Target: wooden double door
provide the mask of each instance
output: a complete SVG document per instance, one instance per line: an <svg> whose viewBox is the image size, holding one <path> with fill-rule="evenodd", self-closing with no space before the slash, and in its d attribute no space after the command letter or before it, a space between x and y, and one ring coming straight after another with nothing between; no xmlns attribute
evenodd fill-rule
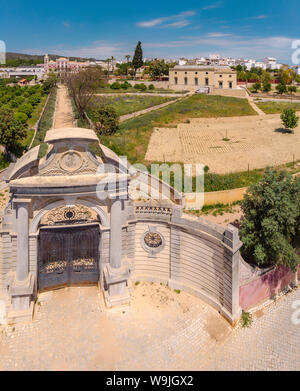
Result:
<svg viewBox="0 0 300 391"><path fill-rule="evenodd" d="M80 226L64 228L41 228L39 237L38 284L40 291L54 289L62 286L82 284L96 284L99 280L99 225L92 226Z"/></svg>

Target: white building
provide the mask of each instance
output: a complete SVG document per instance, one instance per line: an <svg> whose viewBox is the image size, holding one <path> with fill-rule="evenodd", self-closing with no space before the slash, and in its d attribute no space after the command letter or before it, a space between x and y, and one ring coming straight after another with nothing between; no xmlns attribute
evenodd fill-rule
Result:
<svg viewBox="0 0 300 391"><path fill-rule="evenodd" d="M273 57L267 57L265 58L264 59L264 63L266 64L266 68L269 69L273 70L278 69L280 69L282 65L277 63L277 59Z"/></svg>

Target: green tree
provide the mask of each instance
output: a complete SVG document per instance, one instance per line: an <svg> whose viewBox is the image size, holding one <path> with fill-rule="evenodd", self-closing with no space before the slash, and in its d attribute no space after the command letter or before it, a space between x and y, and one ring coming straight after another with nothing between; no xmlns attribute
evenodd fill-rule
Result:
<svg viewBox="0 0 300 391"><path fill-rule="evenodd" d="M295 109L291 108L288 108L284 109L281 115L281 118L282 122L286 129L288 129L292 130L296 128L298 124L299 120L299 118L296 114L296 113Z"/></svg>
<svg viewBox="0 0 300 391"><path fill-rule="evenodd" d="M256 184L252 185L248 190L241 205L244 216L240 232L244 247L244 253L256 262L258 266L275 265L285 265L295 270L300 261L295 249L294 242L299 234L300 210L300 179L293 179L292 176L285 171L278 173L274 170L268 168L265 173L263 178Z"/></svg>
<svg viewBox="0 0 300 391"><path fill-rule="evenodd" d="M288 91L291 95L292 94L297 92L297 87L295 86L288 86Z"/></svg>
<svg viewBox="0 0 300 391"><path fill-rule="evenodd" d="M150 65L149 72L151 78L155 80L158 79L163 76L169 74L169 68L168 64L165 63L164 60L155 60L157 61L153 61Z"/></svg>
<svg viewBox="0 0 300 391"><path fill-rule="evenodd" d="M282 83L278 84L276 87L276 89L279 95L280 93L281 95L287 92L287 88L286 84Z"/></svg>
<svg viewBox="0 0 300 391"><path fill-rule="evenodd" d="M57 85L58 79L57 75L53 72L50 72L46 80L44 80L43 85L44 91L48 92L54 87Z"/></svg>
<svg viewBox="0 0 300 391"><path fill-rule="evenodd" d="M255 83L252 87L252 91L256 93L260 90L262 89L261 83L259 82Z"/></svg>
<svg viewBox="0 0 300 391"><path fill-rule="evenodd" d="M263 85L262 89L264 93L265 92L270 92L272 88L271 84L268 82L264 82Z"/></svg>
<svg viewBox="0 0 300 391"><path fill-rule="evenodd" d="M6 154L7 156L11 152L17 147L18 147L20 142L26 138L27 134L27 124L15 118L13 110L8 110L4 108L0 108L0 144L4 146Z"/></svg>
<svg viewBox="0 0 300 391"><path fill-rule="evenodd" d="M114 107L108 105L96 109L92 111L92 117L94 121L96 132L100 135L111 135L115 134L118 129L119 123L119 117Z"/></svg>
<svg viewBox="0 0 300 391"><path fill-rule="evenodd" d="M141 43L142 42L138 41L133 58L132 63L132 65L134 69L134 76L136 76L137 69L139 69L143 64L143 52L142 48Z"/></svg>

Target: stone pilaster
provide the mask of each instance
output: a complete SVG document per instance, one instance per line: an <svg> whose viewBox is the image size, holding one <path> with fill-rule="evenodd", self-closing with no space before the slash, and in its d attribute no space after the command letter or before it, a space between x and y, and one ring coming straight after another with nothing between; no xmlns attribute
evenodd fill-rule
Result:
<svg viewBox="0 0 300 391"><path fill-rule="evenodd" d="M110 263L104 269L104 275L108 291L105 292L106 303L108 307L129 303L130 297L128 289L129 271L129 265L124 259L122 262L122 200L118 197L111 200L110 229Z"/></svg>
<svg viewBox="0 0 300 391"><path fill-rule="evenodd" d="M8 279L8 290L11 301L11 307L8 316L9 323L13 323L31 320L33 311L33 306L32 297L34 289L34 275L29 272L29 208L30 200L24 199L17 199L13 202L16 208L17 226L17 254L16 271L9 274Z"/></svg>
<svg viewBox="0 0 300 391"><path fill-rule="evenodd" d="M239 303L239 277L240 255L240 248L242 247L242 243L239 238L239 230L235 227L229 224L224 234L223 242L224 244L224 260L223 283L223 307L224 315L231 320L231 324L235 325L239 319L241 315L241 309Z"/></svg>

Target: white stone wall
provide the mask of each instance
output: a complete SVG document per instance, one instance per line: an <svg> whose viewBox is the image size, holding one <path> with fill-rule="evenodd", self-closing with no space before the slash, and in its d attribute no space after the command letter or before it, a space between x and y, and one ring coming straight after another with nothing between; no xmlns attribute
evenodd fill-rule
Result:
<svg viewBox="0 0 300 391"><path fill-rule="evenodd" d="M134 267L133 271L134 273L134 278L137 279L141 277L151 277L153 281L168 281L170 277L170 228L166 224L158 223L146 223L142 222L136 224L135 231L135 242ZM149 257L149 253L142 247L142 243L143 237L145 232L149 230L149 226L155 226L158 232L162 234L165 240L164 247L161 252L156 255L156 257Z"/></svg>

